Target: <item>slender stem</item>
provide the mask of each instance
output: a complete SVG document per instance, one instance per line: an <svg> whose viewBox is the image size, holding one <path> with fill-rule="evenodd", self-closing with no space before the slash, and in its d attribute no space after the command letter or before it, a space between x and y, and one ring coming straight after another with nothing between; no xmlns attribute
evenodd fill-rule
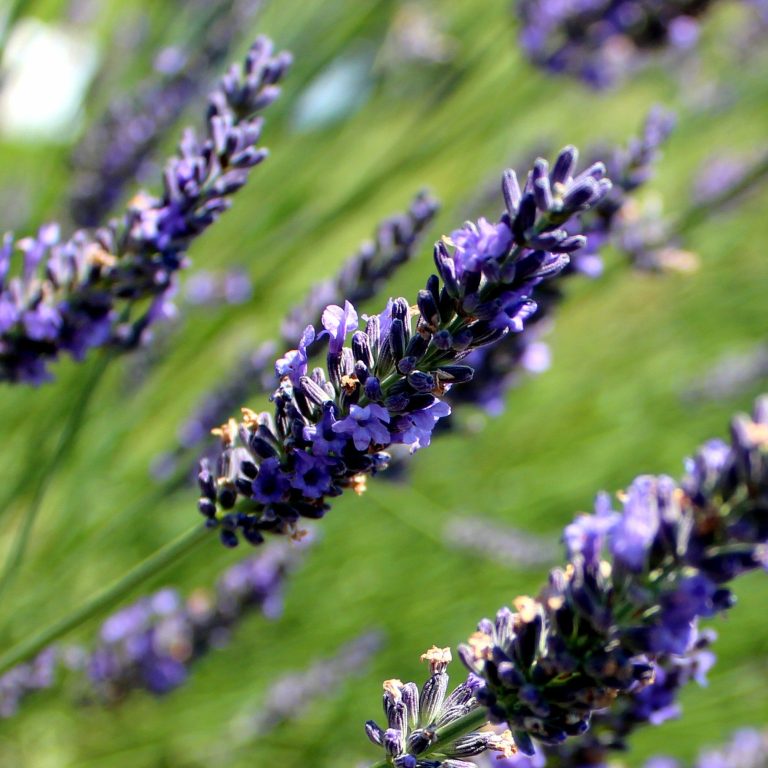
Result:
<svg viewBox="0 0 768 768"><path fill-rule="evenodd" d="M436 731L437 737L429 749L420 755L419 760L440 752L442 747L454 741L461 736L477 730L488 722L486 711L483 707L479 707ZM385 758L368 767L372 768L390 768L391 763Z"/></svg>
<svg viewBox="0 0 768 768"><path fill-rule="evenodd" d="M727 204L759 182L768 174L768 153L761 157L752 167L737 183L727 188L720 194L707 201L690 207L681 214L673 224L672 233L684 233L697 225L710 213Z"/></svg>
<svg viewBox="0 0 768 768"><path fill-rule="evenodd" d="M25 555L30 540L33 527L41 508L48 487L56 472L57 467L69 451L81 429L83 418L93 395L110 359L110 354L103 354L86 378L84 385L68 413L67 420L52 455L39 471L39 478L29 507L21 522L0 575L0 596L4 593L14 578Z"/></svg>
<svg viewBox="0 0 768 768"><path fill-rule="evenodd" d="M28 660L44 648L114 604L125 596L133 589L179 560L210 538L210 532L203 523L187 531L148 557L127 573L88 600L74 611L43 630L22 641L0 656L0 675L12 667Z"/></svg>

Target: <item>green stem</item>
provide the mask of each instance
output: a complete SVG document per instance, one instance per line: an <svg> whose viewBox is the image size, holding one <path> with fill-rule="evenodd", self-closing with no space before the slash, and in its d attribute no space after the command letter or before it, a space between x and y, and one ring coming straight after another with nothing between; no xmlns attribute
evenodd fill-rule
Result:
<svg viewBox="0 0 768 768"><path fill-rule="evenodd" d="M419 755L419 759L424 759L431 755L439 753L441 748L460 737L478 729L488 722L487 714L483 707L479 707L436 731L437 738L426 752ZM373 764L368 768L388 768L393 764L386 758Z"/></svg>
<svg viewBox="0 0 768 768"><path fill-rule="evenodd" d="M25 555L30 540L33 527L39 513L49 485L61 461L65 458L81 429L85 412L110 360L110 354L103 354L86 378L83 388L69 411L67 420L52 455L39 472L39 478L29 508L21 521L19 529L15 537L0 576L0 596L4 593L14 578Z"/></svg>
<svg viewBox="0 0 768 768"><path fill-rule="evenodd" d="M706 202L691 207L684 211L673 224L671 229L673 233L684 233L698 225L707 215L730 202L759 182L768 174L768 152L735 184L719 195Z"/></svg>
<svg viewBox="0 0 768 768"><path fill-rule="evenodd" d="M22 641L0 656L0 675L12 667L30 659L41 650L71 631L97 615L127 595L133 589L179 560L199 546L205 540L209 540L210 531L202 524L193 527L148 557L123 576L85 602L73 612L41 631Z"/></svg>

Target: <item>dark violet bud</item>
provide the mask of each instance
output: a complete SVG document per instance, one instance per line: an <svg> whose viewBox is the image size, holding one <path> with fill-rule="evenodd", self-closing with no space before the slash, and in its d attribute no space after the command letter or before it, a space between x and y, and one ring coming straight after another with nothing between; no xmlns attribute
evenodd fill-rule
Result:
<svg viewBox="0 0 768 768"><path fill-rule="evenodd" d="M551 184L565 184L572 178L578 159L578 151L576 147L570 145L561 150L553 166L550 176L550 180Z"/></svg>
<svg viewBox="0 0 768 768"><path fill-rule="evenodd" d="M380 382L378 378L371 376L369 376L364 385L364 391L367 398L374 402L381 402L383 399L383 394Z"/></svg>
<svg viewBox="0 0 768 768"><path fill-rule="evenodd" d="M352 351L356 361L362 362L370 371L374 366L374 362L368 337L366 333L358 331L352 335Z"/></svg>
<svg viewBox="0 0 768 768"><path fill-rule="evenodd" d="M590 205L599 194L598 182L590 176L588 176L572 186L563 199L563 206L566 211L577 211Z"/></svg>
<svg viewBox="0 0 768 768"><path fill-rule="evenodd" d="M440 322L440 313L438 304L438 300L433 293L427 290L421 290L418 295L417 302L419 309L426 324L431 327L437 327Z"/></svg>
<svg viewBox="0 0 768 768"><path fill-rule="evenodd" d="M398 319L393 319L391 325L389 339L390 350L395 361L401 360L404 356L407 343L405 326L402 320Z"/></svg>
<svg viewBox="0 0 768 768"><path fill-rule="evenodd" d="M513 219L516 217L522 196L514 170L507 170L503 173L502 180L502 191L506 207L510 217Z"/></svg>

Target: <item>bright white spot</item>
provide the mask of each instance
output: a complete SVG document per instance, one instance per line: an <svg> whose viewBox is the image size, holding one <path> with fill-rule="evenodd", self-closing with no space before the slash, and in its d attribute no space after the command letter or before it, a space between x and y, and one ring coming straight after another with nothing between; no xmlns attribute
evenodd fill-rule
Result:
<svg viewBox="0 0 768 768"><path fill-rule="evenodd" d="M309 131L328 126L354 113L368 98L371 88L370 72L372 60L371 51L363 50L357 53L340 58L333 62L311 82L299 98L295 107L293 118L294 126L298 131Z"/></svg>
<svg viewBox="0 0 768 768"><path fill-rule="evenodd" d="M97 52L93 41L80 34L33 19L25 19L16 24L10 34L0 69L4 75L0 94L0 131L15 138L34 140L68 141L76 130L79 110L87 87L97 65Z"/></svg>

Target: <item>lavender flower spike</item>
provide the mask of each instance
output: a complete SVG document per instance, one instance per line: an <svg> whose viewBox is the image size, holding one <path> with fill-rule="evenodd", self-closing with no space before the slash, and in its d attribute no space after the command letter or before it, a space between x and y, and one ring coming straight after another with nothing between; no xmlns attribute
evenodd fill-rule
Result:
<svg viewBox="0 0 768 768"><path fill-rule="evenodd" d="M242 70L233 66L210 95L206 113L206 136L200 141L192 130L185 131L177 155L169 160L163 177L163 194L157 198L143 192L135 196L121 218L94 232L81 230L62 243L56 225L43 226L36 237L19 240L16 246L24 255L19 270L8 269L13 243L7 235L0 253L0 381L39 383L51 377L46 364L64 351L79 360L93 347L131 348L145 340L148 325L168 314L178 271L187 265L186 251L192 241L210 226L231 205L231 196L246 183L250 170L265 159L266 151L257 147L263 120L256 115L279 95L278 84L292 61L286 52L273 57L271 44L266 38L259 38L248 52Z"/></svg>
<svg viewBox="0 0 768 768"><path fill-rule="evenodd" d="M384 750L387 764L400 768L416 768L423 765L432 768L474 768L475 764L465 759L490 751L500 756L511 757L516 751L510 732L500 733L474 731L436 747L438 729L446 727L478 708L474 694L481 681L472 674L446 697L449 680L446 670L451 658L450 649L434 646L420 657L429 663L430 676L420 691L414 682L403 683L395 679L384 681L383 703L387 728L383 728L373 721L367 721L365 728L369 739ZM429 761L425 762L419 758L429 750Z"/></svg>
<svg viewBox="0 0 768 768"><path fill-rule="evenodd" d="M483 620L460 654L470 670L485 680L476 695L491 721L509 723L520 751L533 753L533 738L553 747L588 730L593 713L610 705L617 697L636 694L670 671L663 659L688 655L701 643L696 623L730 608L735 602L727 584L742 572L768 567L768 397L757 401L753 417L739 416L732 423L730 445L712 440L687 464L687 474L679 484L668 477L639 476L621 497L623 509L618 514L607 508L602 496L595 517L581 516L574 525L585 533L581 538L572 525L568 530L569 559L566 568L551 570L549 582L537 599L518 597L515 612L503 607L493 621ZM668 716L674 696L648 702L647 718Z"/></svg>
<svg viewBox="0 0 768 768"><path fill-rule="evenodd" d="M658 251L648 247L642 228L635 223L631 214L635 192L652 177L660 155L660 149L674 127L674 115L659 108L653 108L648 114L638 136L632 138L626 146L604 149L593 154L606 158L607 174L613 183L611 191L589 210L569 222L566 228L571 236L583 235L586 244L570 253L570 264L560 272L556 279L548 281L539 288L536 295L537 311L529 318L523 333L508 335L502 343L477 349L465 362L475 369L474 379L465 386L454 390L446 397L452 405L467 402L477 404L492 415L502 412L507 391L517 384L524 373L540 373L549 366L548 346L542 341L542 335L551 328L553 315L563 298L563 287L570 277L581 274L591 278L599 276L604 269L600 251L620 238L623 246L632 240L632 248L625 249L635 268L659 269ZM557 183L561 175L575 159L573 153L566 153L551 171L550 182Z"/></svg>
<svg viewBox="0 0 768 768"><path fill-rule="evenodd" d="M691 48L698 40L698 17L705 13L715 0L674 0L661 3L650 0L582 0L578 2L554 0L518 0L516 7L521 26L520 41L525 52L533 63L556 74L564 74L579 78L594 88L603 88L613 85L641 62L641 53L667 46L681 50Z"/></svg>
<svg viewBox="0 0 768 768"><path fill-rule="evenodd" d="M109 104L106 111L97 119L74 149L71 156L73 176L70 212L77 226L92 227L100 225L119 200L127 186L147 176L153 154L165 136L193 100L205 94L209 84L208 73L220 69L239 33L246 29L261 4L260 0L225 0L212 5L199 0L188 4L186 11L197 20L197 30L184 47L165 47L156 55L154 72L134 88L128 97L122 96Z"/></svg>
<svg viewBox="0 0 768 768"><path fill-rule="evenodd" d="M252 543L261 543L264 532L295 534L299 517L321 518L329 507L326 498L339 495L346 488L363 489L366 476L385 468L390 457L383 451L392 444L408 444L414 449L427 445L437 420L450 412L442 397L452 387L472 379L473 369L460 363L471 351L521 331L536 307L535 291L543 281L559 273L569 262L569 253L583 246L586 238L569 235L564 228L571 217L596 205L612 187L599 162L574 177L575 149L566 148L556 162L557 175L551 182L547 162L539 158L521 190L513 171L504 174L502 191L508 208L497 223L469 223L435 245L434 256L438 274L431 276L414 303L402 298L391 300L380 314L367 316L365 330L357 330L358 315L351 303L329 306L321 317L329 343L326 368L309 369L306 347L315 334L313 327L305 328L299 348L278 359L277 369L281 382L272 397L275 414L257 413L244 407L242 422L231 421L217 430L224 447L215 468L205 459L201 464L199 509L228 545L235 543L237 530Z"/></svg>

